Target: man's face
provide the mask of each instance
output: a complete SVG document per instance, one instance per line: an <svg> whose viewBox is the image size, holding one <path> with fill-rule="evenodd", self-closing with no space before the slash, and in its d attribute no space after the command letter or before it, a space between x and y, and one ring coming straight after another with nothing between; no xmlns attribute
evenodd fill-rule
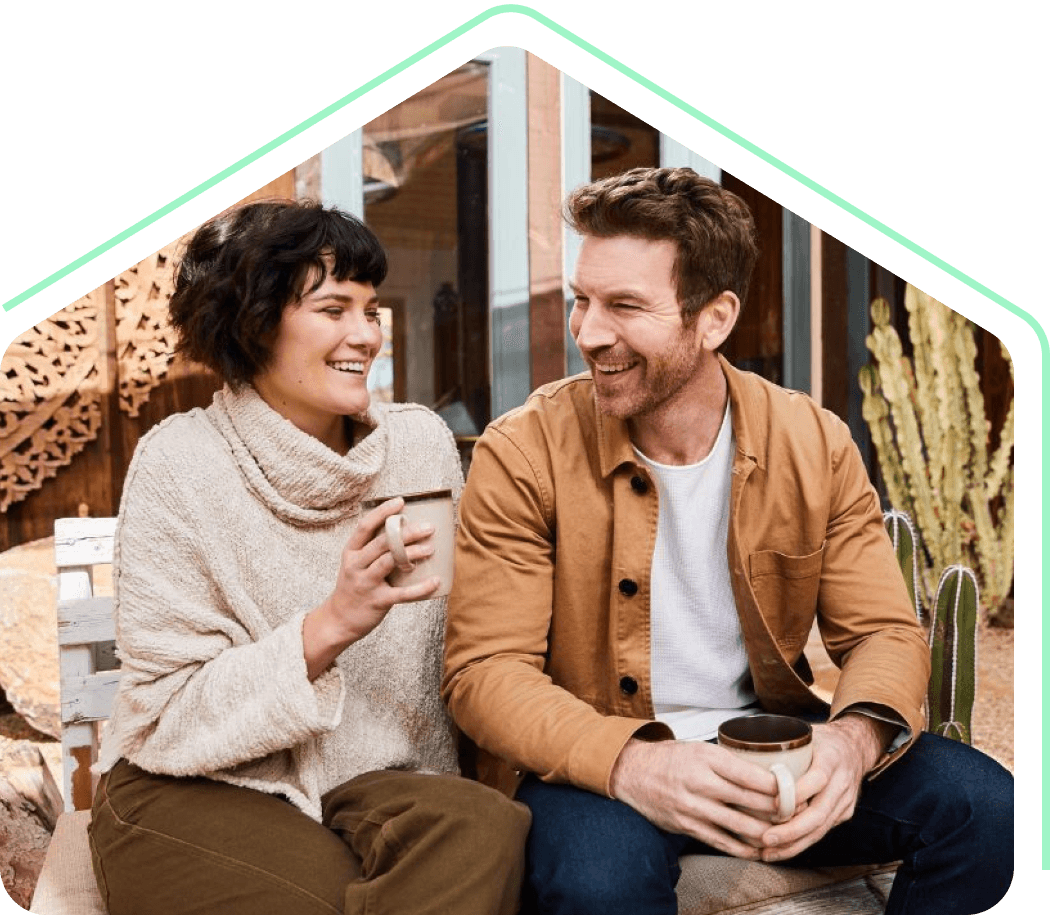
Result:
<svg viewBox="0 0 1050 915"><path fill-rule="evenodd" d="M594 378L599 408L605 413L622 419L643 418L659 408L671 407L698 370L704 357L697 321L687 326L683 322L672 272L677 246L668 240L652 241L631 236L598 237L584 236L571 285L576 297L570 317L570 330Z"/></svg>

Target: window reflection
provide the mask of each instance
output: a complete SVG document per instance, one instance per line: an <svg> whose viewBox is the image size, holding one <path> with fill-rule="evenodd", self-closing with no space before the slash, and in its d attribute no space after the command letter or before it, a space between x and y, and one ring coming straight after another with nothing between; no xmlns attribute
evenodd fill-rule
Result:
<svg viewBox="0 0 1050 915"><path fill-rule="evenodd" d="M368 381L377 398L425 403L438 411L459 438L477 435L491 417L488 370L487 126L488 116L488 65L471 61L369 123L363 130L365 220L378 236L389 254L390 271L380 290L381 307L389 309L389 322L384 314L384 351Z"/></svg>
<svg viewBox="0 0 1050 915"><path fill-rule="evenodd" d="M591 179L596 180L615 175L634 167L655 167L659 165L659 132L653 127L591 89L590 96L591 124Z"/></svg>

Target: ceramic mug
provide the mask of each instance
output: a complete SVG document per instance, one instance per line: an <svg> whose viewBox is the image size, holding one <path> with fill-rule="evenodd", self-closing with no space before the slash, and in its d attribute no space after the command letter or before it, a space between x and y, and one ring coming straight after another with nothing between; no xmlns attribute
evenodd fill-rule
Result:
<svg viewBox="0 0 1050 915"><path fill-rule="evenodd" d="M445 596L451 591L454 551L454 509L451 489L385 496L367 500L363 505L366 512L392 498L399 497L405 501L402 510L386 519L385 532L390 550L397 566L387 578L388 583L396 587L415 585L435 576L442 580L436 592L420 599L431 599ZM431 524L435 530L429 539L435 551L429 557L413 564L408 558L401 531L406 524L418 525L425 522Z"/></svg>
<svg viewBox="0 0 1050 915"><path fill-rule="evenodd" d="M768 770L776 777L778 785L778 809L774 822L784 822L793 815L797 801L795 785L798 778L808 770L812 760L812 727L808 722L791 716L761 714L734 718L723 722L718 728L718 742L720 746Z"/></svg>

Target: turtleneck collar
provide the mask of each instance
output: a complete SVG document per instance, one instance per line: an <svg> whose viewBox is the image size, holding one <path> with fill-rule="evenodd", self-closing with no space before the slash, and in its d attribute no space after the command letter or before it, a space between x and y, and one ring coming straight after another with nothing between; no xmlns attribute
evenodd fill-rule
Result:
<svg viewBox="0 0 1050 915"><path fill-rule="evenodd" d="M360 501L369 495L374 481L387 459L388 430L383 411L372 404L365 413L350 417L355 423L364 425L370 432L362 438L355 435L356 444L344 455L340 455L300 429L269 406L250 385L245 385L235 391L228 386L217 392L207 413L228 444L235 462L248 488L280 518L301 526L325 525L336 522L356 512Z"/></svg>

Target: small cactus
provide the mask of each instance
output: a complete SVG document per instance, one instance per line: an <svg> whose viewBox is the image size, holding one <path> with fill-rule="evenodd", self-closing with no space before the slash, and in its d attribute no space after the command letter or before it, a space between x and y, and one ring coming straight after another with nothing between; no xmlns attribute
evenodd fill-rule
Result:
<svg viewBox="0 0 1050 915"><path fill-rule="evenodd" d="M930 635L931 661L931 677L928 690L928 731L967 743L972 743L971 717L976 693L977 667L976 623L978 612L978 587L974 571L962 565L951 565L942 573L933 602Z"/></svg>
<svg viewBox="0 0 1050 915"><path fill-rule="evenodd" d="M920 589L922 585L919 570L919 557L920 547L916 531L909 516L904 512L893 508L883 513L883 519L893 545L907 588L915 609L917 619L923 623L923 603Z"/></svg>

